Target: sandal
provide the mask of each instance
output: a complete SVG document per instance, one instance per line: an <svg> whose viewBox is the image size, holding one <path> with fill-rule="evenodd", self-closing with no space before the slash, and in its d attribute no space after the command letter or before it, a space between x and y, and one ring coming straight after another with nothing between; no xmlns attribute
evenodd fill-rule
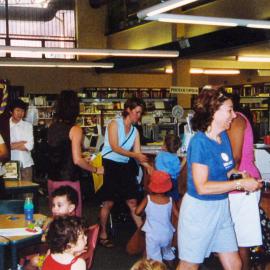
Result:
<svg viewBox="0 0 270 270"><path fill-rule="evenodd" d="M109 239L108 238L102 239L104 238L99 238L99 244L106 248L113 248L114 246L113 242Z"/></svg>

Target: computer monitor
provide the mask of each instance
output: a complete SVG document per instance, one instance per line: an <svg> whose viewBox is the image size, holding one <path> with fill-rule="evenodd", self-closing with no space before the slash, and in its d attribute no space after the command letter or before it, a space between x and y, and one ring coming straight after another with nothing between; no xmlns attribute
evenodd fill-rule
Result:
<svg viewBox="0 0 270 270"><path fill-rule="evenodd" d="M91 134L89 137L89 147L91 152L96 152L100 151L100 148L104 141L104 139L102 135L95 134Z"/></svg>
<svg viewBox="0 0 270 270"><path fill-rule="evenodd" d="M177 124L173 123L161 123L157 125L154 125L153 128L153 133L152 137L154 141L163 141L166 135L169 134L177 134Z"/></svg>
<svg viewBox="0 0 270 270"><path fill-rule="evenodd" d="M98 135L96 134L91 134L89 141L89 147L96 148L98 140Z"/></svg>

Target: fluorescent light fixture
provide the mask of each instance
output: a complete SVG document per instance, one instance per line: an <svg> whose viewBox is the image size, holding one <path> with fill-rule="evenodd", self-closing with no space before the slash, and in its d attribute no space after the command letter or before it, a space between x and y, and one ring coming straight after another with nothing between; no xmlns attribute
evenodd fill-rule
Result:
<svg viewBox="0 0 270 270"><path fill-rule="evenodd" d="M212 69L205 69L204 72L204 74L210 75L214 74L212 75L236 75L240 74L240 70L220 70L216 69L218 70Z"/></svg>
<svg viewBox="0 0 270 270"><path fill-rule="evenodd" d="M243 62L267 62L265 63L270 62L270 57L256 56L238 56L237 59L238 61Z"/></svg>
<svg viewBox="0 0 270 270"><path fill-rule="evenodd" d="M190 71L191 74L203 74L203 71L205 70L198 68L191 68Z"/></svg>
<svg viewBox="0 0 270 270"><path fill-rule="evenodd" d="M270 21L262 20L251 20L241 19L229 18L215 17L201 16L185 15L175 14L171 14L163 13L165 14L160 14L153 16L146 17L145 20L157 21L173 23L179 23L196 24L207 25L226 26L230 27L241 26L251 27L262 28L270 29Z"/></svg>
<svg viewBox="0 0 270 270"><path fill-rule="evenodd" d="M198 24L209 25L225 26L234 27L238 25L237 23L233 22L232 23L230 19L223 18L199 16L186 15L168 14L162 14L154 16L148 17L147 16L146 20L155 20L163 22L176 23Z"/></svg>
<svg viewBox="0 0 270 270"><path fill-rule="evenodd" d="M96 62L98 63L92 62L62 62L36 61L0 61L0 66L9 67L46 67L53 68L51 67L64 68L113 68L115 64L111 63L104 63Z"/></svg>
<svg viewBox="0 0 270 270"><path fill-rule="evenodd" d="M107 49L91 49L69 48L55 48L51 47L47 48L39 47L32 47L10 46L0 46L0 52L10 53L14 52L27 53L40 53L44 54L49 53L57 54L72 55L98 56L117 56L122 57L126 56L131 57L158 57L171 58L179 56L179 51L161 50L129 50Z"/></svg>
<svg viewBox="0 0 270 270"><path fill-rule="evenodd" d="M47 8L50 1L51 0L25 0L21 1L15 0L17 1L9 1L9 6L19 7L23 7L40 8ZM5 5L5 1L0 1L0 6Z"/></svg>
<svg viewBox="0 0 270 270"><path fill-rule="evenodd" d="M240 74L240 70L228 69L207 69L195 68L191 68L190 71L191 74L197 74L214 75L235 75Z"/></svg>
<svg viewBox="0 0 270 270"><path fill-rule="evenodd" d="M156 15L170 10L189 4L197 1L199 0L168 0L168 1L158 4L140 11L137 13L137 17L140 19L144 19L146 17Z"/></svg>
<svg viewBox="0 0 270 270"><path fill-rule="evenodd" d="M258 76L270 76L270 70L268 70L270 69L266 70L259 69L257 70Z"/></svg>
<svg viewBox="0 0 270 270"><path fill-rule="evenodd" d="M246 25L248 26L246 27L254 28L269 29L270 29L270 25L261 23L255 24L257 23L251 23Z"/></svg>
<svg viewBox="0 0 270 270"><path fill-rule="evenodd" d="M170 74L174 73L173 72L173 68L171 66L167 66L166 68L165 66L165 73Z"/></svg>

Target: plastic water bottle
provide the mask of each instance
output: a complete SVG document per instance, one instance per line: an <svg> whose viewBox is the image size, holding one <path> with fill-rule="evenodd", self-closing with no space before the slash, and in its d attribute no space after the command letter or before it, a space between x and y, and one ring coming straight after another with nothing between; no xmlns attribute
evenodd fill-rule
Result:
<svg viewBox="0 0 270 270"><path fill-rule="evenodd" d="M32 200L32 198L30 197L26 197L24 204L24 209L25 219L26 225L28 225L32 223L33 221L34 206Z"/></svg>

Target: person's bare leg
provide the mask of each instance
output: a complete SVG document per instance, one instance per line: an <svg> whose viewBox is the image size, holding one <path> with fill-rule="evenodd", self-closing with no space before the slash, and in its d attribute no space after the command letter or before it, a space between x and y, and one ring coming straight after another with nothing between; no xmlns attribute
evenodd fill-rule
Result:
<svg viewBox="0 0 270 270"><path fill-rule="evenodd" d="M199 264L192 263L181 260L178 265L176 269L177 270L197 270L199 268Z"/></svg>
<svg viewBox="0 0 270 270"><path fill-rule="evenodd" d="M106 201L102 203L102 206L100 210L100 233L99 237L103 239L107 239L108 237L107 230L107 224L109 215L112 207L113 207L114 203L113 201Z"/></svg>
<svg viewBox="0 0 270 270"><path fill-rule="evenodd" d="M239 247L239 252L242 263L242 270L249 270L251 269L250 260L250 252L248 247Z"/></svg>
<svg viewBox="0 0 270 270"><path fill-rule="evenodd" d="M130 210L131 215L138 229L139 228L143 225L141 224L143 224L142 219L141 217L136 215L135 212L137 205L137 200L135 199L130 199L126 201L127 204Z"/></svg>
<svg viewBox="0 0 270 270"><path fill-rule="evenodd" d="M238 252L228 252L226 253L218 253L218 256L224 269L225 270L241 270L242 265L240 256Z"/></svg>

